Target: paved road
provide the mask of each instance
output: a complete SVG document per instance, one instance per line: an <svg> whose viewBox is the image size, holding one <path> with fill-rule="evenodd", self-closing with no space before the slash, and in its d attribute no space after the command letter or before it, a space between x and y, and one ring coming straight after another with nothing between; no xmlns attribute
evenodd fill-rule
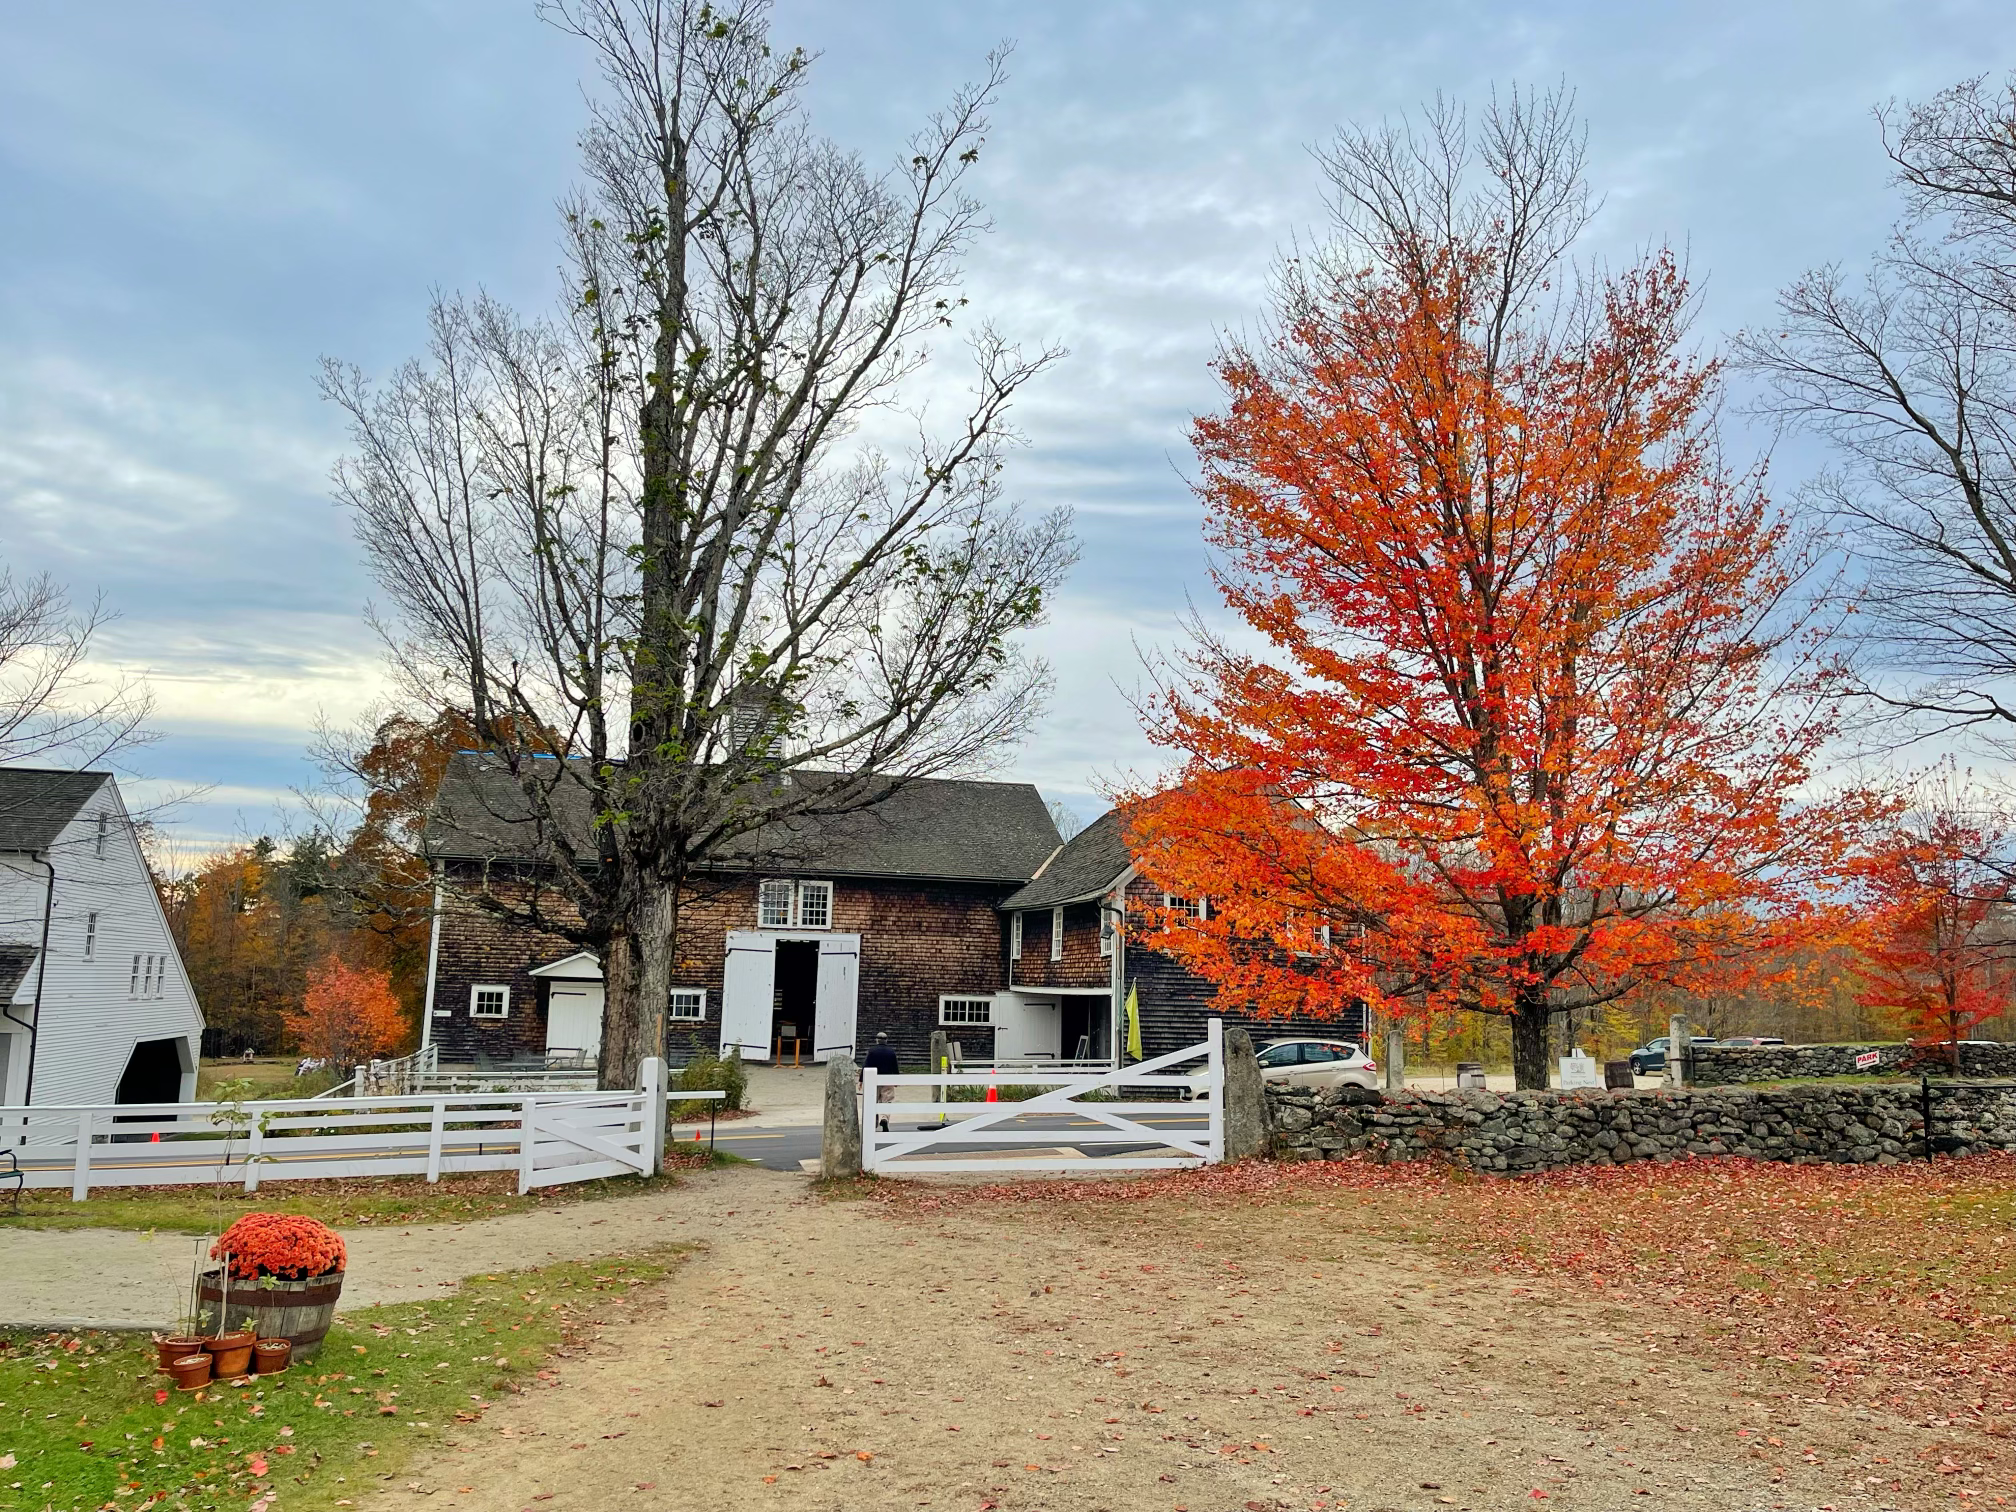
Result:
<svg viewBox="0 0 2016 1512"><path fill-rule="evenodd" d="M799 1171L803 1160L819 1158L822 1130L816 1125L764 1128L760 1123L751 1125L722 1125L717 1134L717 1147L775 1170ZM1016 1119L1013 1126L1019 1130L1057 1131L1059 1145L1072 1145L1071 1131L1103 1127L1094 1121L1069 1114ZM1152 1127L1195 1131L1205 1126L1206 1114L1174 1109L1168 1114L1148 1114L1135 1119ZM1086 1154L1097 1159L1153 1146L1143 1145L1105 1145L1086 1147ZM959 1151L1028 1149L1027 1145L1003 1144L959 1145ZM899 1117L891 1125L896 1132L905 1132L925 1126ZM674 1130L673 1139L692 1140L690 1125Z"/></svg>

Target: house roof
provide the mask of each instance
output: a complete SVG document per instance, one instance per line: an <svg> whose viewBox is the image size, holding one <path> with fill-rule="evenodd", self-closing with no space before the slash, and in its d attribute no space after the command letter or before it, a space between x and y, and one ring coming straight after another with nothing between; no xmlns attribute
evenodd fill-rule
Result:
<svg viewBox="0 0 2016 1512"><path fill-rule="evenodd" d="M21 982L40 954L39 946L20 944L0 944L0 1003L10 1002Z"/></svg>
<svg viewBox="0 0 2016 1512"><path fill-rule="evenodd" d="M802 816L741 838L727 846L715 864L734 867L788 862L791 870L842 875L1024 883L1058 846L1059 836L1042 797L1031 784L920 778L889 783L874 803L844 813ZM426 827L424 846L433 858L537 861L544 837L521 785L499 757L464 752L451 760ZM576 858L592 862L593 796L573 762L554 770L550 812ZM836 780L832 773L798 773L792 781L810 789Z"/></svg>
<svg viewBox="0 0 2016 1512"><path fill-rule="evenodd" d="M1052 907L1101 895L1110 889L1133 865L1117 810L1110 810L1073 837L1030 882L999 905L1006 910L1022 910Z"/></svg>
<svg viewBox="0 0 2016 1512"><path fill-rule="evenodd" d="M46 851L63 829L111 774L100 772L86 772L0 766L0 851Z"/></svg>

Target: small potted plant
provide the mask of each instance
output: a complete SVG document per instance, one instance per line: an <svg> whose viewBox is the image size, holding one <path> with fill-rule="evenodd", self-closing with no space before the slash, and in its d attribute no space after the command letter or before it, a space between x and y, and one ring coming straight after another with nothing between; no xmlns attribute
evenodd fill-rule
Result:
<svg viewBox="0 0 2016 1512"><path fill-rule="evenodd" d="M191 1391L199 1389L208 1384L212 1377L212 1355L199 1350L191 1354L171 1361L166 1367L178 1389Z"/></svg>
<svg viewBox="0 0 2016 1512"><path fill-rule="evenodd" d="M257 1337L248 1316L243 1327L222 1332L204 1341L204 1348L211 1357L211 1377L220 1380L229 1380L248 1374Z"/></svg>
<svg viewBox="0 0 2016 1512"><path fill-rule="evenodd" d="M154 1341L156 1346L158 1369L169 1371L175 1361L203 1352L205 1341L201 1335L193 1332L179 1332L164 1336L156 1336Z"/></svg>
<svg viewBox="0 0 2016 1512"><path fill-rule="evenodd" d="M223 1264L203 1276L199 1291L199 1305L214 1316L244 1322L260 1339L289 1341L294 1360L312 1359L329 1328L341 1290L348 1253L340 1236L319 1221L295 1215L253 1213L240 1218L211 1247L210 1256Z"/></svg>
<svg viewBox="0 0 2016 1512"><path fill-rule="evenodd" d="M292 1343L288 1338L262 1338L255 1344L255 1372L263 1376L275 1374L285 1370L290 1362Z"/></svg>

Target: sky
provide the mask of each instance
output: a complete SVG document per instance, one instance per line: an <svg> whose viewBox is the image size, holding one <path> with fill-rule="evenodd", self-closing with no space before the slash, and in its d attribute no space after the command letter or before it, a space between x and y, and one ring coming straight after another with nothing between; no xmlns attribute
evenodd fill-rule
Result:
<svg viewBox="0 0 2016 1512"><path fill-rule="evenodd" d="M572 184L587 57L521 0L358 0L313 7L230 0L10 0L0 12L0 564L53 576L118 614L98 643L105 673L145 678L159 738L121 760L129 790L166 811L180 855L303 825L294 792L315 778L305 753L317 721L352 722L388 691L366 609L374 591L327 484L345 436L313 382L325 354L380 374L421 348L430 290L479 288L534 309L557 289L556 199ZM1035 736L1001 767L1089 817L1114 779L1155 764L1130 705L1146 657L1179 645L1185 607L1213 605L1186 437L1191 418L1214 407L1213 349L1262 315L1269 267L1290 241L1323 235L1322 176L1312 155L1344 122L1373 123L1439 95L1474 104L1514 84L1573 88L1589 130L1591 184L1604 204L1582 250L1617 263L1664 242L1682 251L1702 289L1702 343L1770 318L1774 291L1816 263L1865 261L1896 213L1871 107L2016 66L2016 8L2006 4L1768 0L1609 4L926 3L922 0L779 1L772 35L819 53L807 99L815 127L880 163L1005 40L1015 51L975 182L994 223L969 264L972 306L1017 338L1071 352L1020 404L1010 487L1031 509L1074 508L1083 557L1033 646L1055 665L1057 693ZM1773 456L1773 491L1786 496L1819 457L1794 443ZM1731 416L1732 454L1742 460L1773 444Z"/></svg>

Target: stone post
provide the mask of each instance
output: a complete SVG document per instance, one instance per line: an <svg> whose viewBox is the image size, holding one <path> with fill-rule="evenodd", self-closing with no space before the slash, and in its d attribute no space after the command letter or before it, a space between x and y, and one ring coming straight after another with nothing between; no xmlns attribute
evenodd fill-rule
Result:
<svg viewBox="0 0 2016 1512"><path fill-rule="evenodd" d="M1685 1057L1691 1052L1691 1032L1686 1015L1676 1015L1670 1018L1664 1084L1675 1091L1686 1087Z"/></svg>
<svg viewBox="0 0 2016 1512"><path fill-rule="evenodd" d="M829 1179L851 1179L861 1174L862 1134L856 1083L857 1069L852 1056L836 1052L828 1059L824 1107L824 1122L821 1147L822 1177Z"/></svg>
<svg viewBox="0 0 2016 1512"><path fill-rule="evenodd" d="M1403 1090L1405 1083L1405 1041L1404 1030L1396 1027L1388 1030L1386 1040L1385 1084L1387 1089L1394 1091Z"/></svg>
<svg viewBox="0 0 2016 1512"><path fill-rule="evenodd" d="M1224 1076L1223 1100L1224 1156L1228 1162L1266 1154L1268 1143L1268 1118L1263 1081L1251 1037L1244 1028L1227 1028L1223 1042Z"/></svg>

